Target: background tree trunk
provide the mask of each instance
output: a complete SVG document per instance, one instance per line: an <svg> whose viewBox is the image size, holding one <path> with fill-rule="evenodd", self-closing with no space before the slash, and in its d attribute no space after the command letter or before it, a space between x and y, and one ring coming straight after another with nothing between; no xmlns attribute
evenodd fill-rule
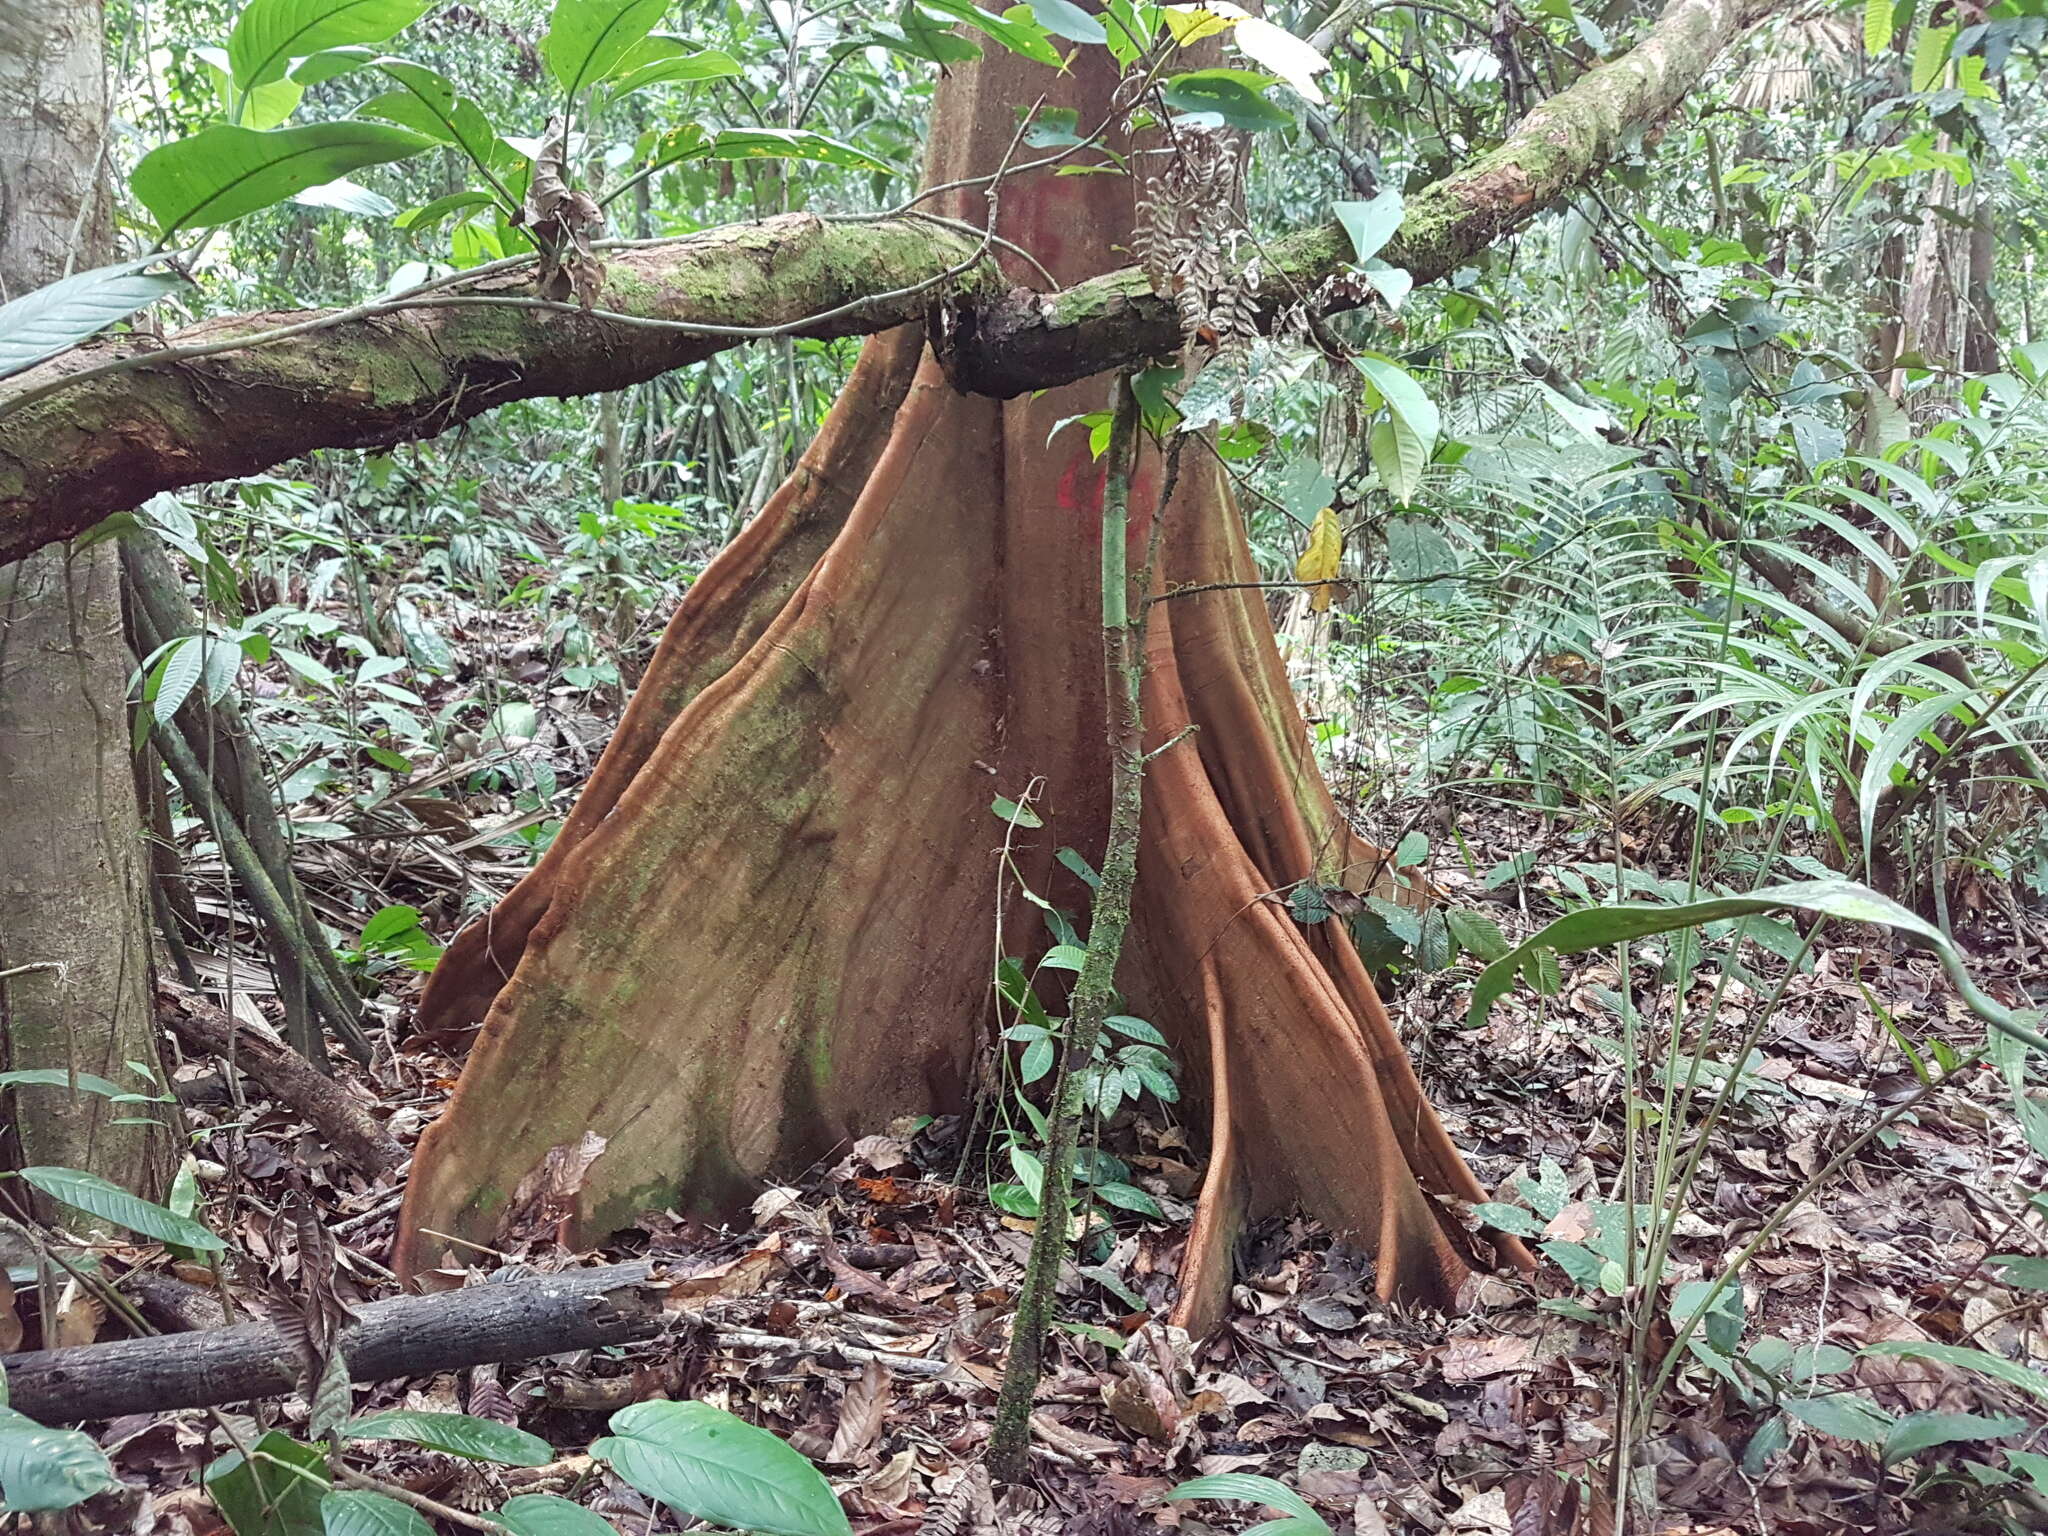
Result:
<svg viewBox="0 0 2048 1536"><path fill-rule="evenodd" d="M62 1067L136 1082L125 1061L156 1062L150 999L146 872L136 793L128 762L127 652L122 631L118 548L109 540L83 551L52 546L0 571L0 803L7 807L7 835L0 839L0 969L42 967L0 982L7 1067ZM100 0L50 0L20 10L0 40L0 298L10 298L107 258L107 213L101 169L108 123ZM150 1197L161 1192L176 1151L170 1125L114 1124L147 1116L148 1108L38 1085L16 1090L13 1123L21 1162L84 1168Z"/></svg>
<svg viewBox="0 0 2048 1536"><path fill-rule="evenodd" d="M902 1112L960 1107L989 1013L999 834L989 801L1043 775L1045 828L1018 851L1033 887L1080 911L1089 893L1053 863L1063 843L1099 859L1109 804L1098 627L1102 469L1065 417L1105 407L1106 379L1003 402L958 393L909 332L876 340L794 478L690 592L585 799L534 877L444 957L426 1007L432 1025L484 1023L451 1107L421 1142L404 1212L399 1260L410 1269L436 1262L444 1233L488 1241L512 1189L553 1148L594 1130L610 1142L584 1185L578 1225L590 1240L663 1206L730 1212L771 1170L793 1168ZM1182 1320L1204 1326L1226 1298L1233 1238L1246 1214L1300 1202L1379 1253L1382 1292L1448 1300L1472 1248L1436 1197L1484 1198L1422 1097L1399 1041L1338 923L1301 928L1269 896L1306 879L1363 883L1385 862L1350 833L1316 770L1257 593L1213 592L1163 603L1152 622L1147 744L1199 727L1150 769L1125 995L1173 1040L1212 1122L1212 1167L1183 1272ZM929 180L988 172L1017 132L1015 105L1045 91L1090 124L1109 116L1113 77L1087 62L1059 81L1005 54L950 73L935 110ZM1036 173L1002 185L1001 228L1067 285L1110 269L1133 240L1136 181ZM1221 465L1195 447L1168 513L1163 578L1177 585L1255 578ZM1141 555L1161 483L1150 456L1133 483L1131 538ZM946 213L978 215L979 194L954 193Z"/></svg>

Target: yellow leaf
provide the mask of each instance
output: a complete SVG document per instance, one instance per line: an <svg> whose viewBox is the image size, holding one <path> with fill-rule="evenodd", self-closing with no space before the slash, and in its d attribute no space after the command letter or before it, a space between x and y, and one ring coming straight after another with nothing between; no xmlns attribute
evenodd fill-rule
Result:
<svg viewBox="0 0 2048 1536"><path fill-rule="evenodd" d="M1176 45L1185 48L1207 37L1229 31L1248 15L1240 7L1222 0L1223 3L1170 5L1163 8L1162 15Z"/></svg>
<svg viewBox="0 0 2048 1536"><path fill-rule="evenodd" d="M1337 591L1335 580L1340 570L1343 551L1343 538L1337 516L1331 508L1325 506L1317 515L1312 525L1308 546L1297 562L1294 573L1296 581L1316 583L1310 590L1310 610L1320 613L1327 610Z"/></svg>

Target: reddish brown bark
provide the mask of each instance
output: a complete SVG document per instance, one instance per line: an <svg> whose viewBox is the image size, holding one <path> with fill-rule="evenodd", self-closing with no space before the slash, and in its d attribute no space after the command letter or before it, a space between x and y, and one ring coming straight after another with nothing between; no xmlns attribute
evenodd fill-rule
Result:
<svg viewBox="0 0 2048 1536"><path fill-rule="evenodd" d="M582 1191L581 1235L595 1239L651 1207L730 1211L771 1171L791 1169L902 1112L959 1107L990 1008L988 925L998 879L991 795L1044 777L1046 829L1021 855L1033 883L1081 907L1051 858L1063 843L1100 853L1109 784L1097 625L1101 474L1080 431L1052 427L1108 400L1100 379L1006 402L955 393L928 355L904 390L910 339L874 341L803 470L685 599L632 713L558 847L488 925L448 952L427 1003L435 1027L485 1020L452 1105L421 1142L402 1223L400 1264L416 1269L439 1256L443 1233L488 1242L507 1195L550 1149L592 1130L610 1139ZM1152 764L1133 928L1122 980L1133 1005L1167 1031L1212 1119L1212 1164L1183 1272L1182 1320L1204 1326L1227 1297L1232 1236L1246 1216L1297 1202L1378 1252L1382 1293L1446 1301L1471 1252L1442 1198L1484 1198L1428 1107L1373 986L1335 922L1305 930L1268 896L1306 878L1361 883L1381 862L1347 827L1316 771L1258 593L1224 590L1160 603L1149 634L1148 740L1199 729ZM1001 228L1069 284L1110 267L1132 235L1134 184L1124 178L1034 176L1003 188ZM1088 122L1105 115L1112 81L1084 66L1065 82L1004 57L958 72L940 92L931 175L944 180L995 164L1015 130L1014 107L1051 87ZM1166 530L1164 584L1255 579L1225 475L1213 456L1190 450ZM1132 538L1143 542L1159 488L1156 462L1136 476Z"/></svg>

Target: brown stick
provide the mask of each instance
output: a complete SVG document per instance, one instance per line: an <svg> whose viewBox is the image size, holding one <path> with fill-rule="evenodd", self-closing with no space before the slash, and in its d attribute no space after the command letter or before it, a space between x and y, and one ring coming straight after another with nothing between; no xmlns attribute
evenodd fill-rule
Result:
<svg viewBox="0 0 2048 1536"><path fill-rule="evenodd" d="M189 1046L234 1063L271 1094L311 1121L321 1135L359 1170L374 1177L397 1170L410 1155L340 1083L325 1076L301 1054L244 1027L224 1010L183 986L164 980L158 986L159 1018Z"/></svg>
<svg viewBox="0 0 2048 1536"><path fill-rule="evenodd" d="M402 1297L361 1307L339 1342L353 1381L374 1381L501 1361L526 1359L652 1338L676 1320L663 1306L663 1287L648 1284L656 1265L636 1262L422 1296ZM270 1323L249 1323L211 1331L131 1339L5 1357L11 1407L45 1423L73 1422L288 1394L297 1388L297 1353L281 1332Z"/></svg>

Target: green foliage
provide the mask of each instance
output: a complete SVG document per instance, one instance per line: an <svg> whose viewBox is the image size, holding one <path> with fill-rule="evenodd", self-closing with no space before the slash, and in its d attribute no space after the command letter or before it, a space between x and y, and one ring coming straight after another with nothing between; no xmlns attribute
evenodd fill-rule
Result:
<svg viewBox="0 0 2048 1536"><path fill-rule="evenodd" d="M0 379L68 348L161 299L181 287L182 279L175 274L144 271L162 259L154 254L81 272L0 305Z"/></svg>
<svg viewBox="0 0 2048 1536"><path fill-rule="evenodd" d="M320 1497L319 1509L325 1536L432 1536L432 1527L410 1506L391 1497L370 1490L333 1490Z"/></svg>
<svg viewBox="0 0 2048 1536"><path fill-rule="evenodd" d="M224 1241L198 1223L137 1196L94 1174L63 1167L37 1166L18 1169L15 1175L50 1197L88 1215L124 1227L142 1236L203 1252L219 1252L226 1248Z"/></svg>
<svg viewBox="0 0 2048 1536"><path fill-rule="evenodd" d="M109 1461L90 1436L78 1430L48 1428L9 1408L0 1405L0 1508L10 1513L60 1512L117 1485Z"/></svg>
<svg viewBox="0 0 2048 1536"><path fill-rule="evenodd" d="M808 1461L777 1438L717 1408L698 1402L648 1401L619 1410L609 1421L612 1434L593 1443L590 1452L633 1486L683 1513L739 1529L767 1532L774 1536L849 1536L850 1525L828 1483Z"/></svg>
<svg viewBox="0 0 2048 1536"><path fill-rule="evenodd" d="M1266 1521L1247 1529L1263 1536L1329 1536L1330 1526L1301 1495L1273 1478L1243 1473L1226 1473L1200 1477L1181 1483L1165 1496L1171 1501L1206 1500L1260 1504L1283 1512L1282 1518Z"/></svg>
<svg viewBox="0 0 2048 1536"><path fill-rule="evenodd" d="M273 205L317 185L332 182L357 169L415 155L434 144L429 137L395 125L356 120L309 124L261 132L228 124L215 124L187 139L152 150L135 168L131 181L136 197L151 211L165 240L182 230L224 223Z"/></svg>
<svg viewBox="0 0 2048 1536"><path fill-rule="evenodd" d="M203 1485L236 1536L326 1536L322 1505L329 1491L325 1457L319 1449L297 1441L280 1431L270 1431L254 1443L246 1456L240 1451L229 1452L208 1466Z"/></svg>
<svg viewBox="0 0 2048 1536"><path fill-rule="evenodd" d="M390 1410L350 1420L343 1428L345 1438L352 1441L403 1441L464 1458L514 1466L539 1466L553 1459L554 1452L546 1441L511 1426L463 1414L404 1410Z"/></svg>

